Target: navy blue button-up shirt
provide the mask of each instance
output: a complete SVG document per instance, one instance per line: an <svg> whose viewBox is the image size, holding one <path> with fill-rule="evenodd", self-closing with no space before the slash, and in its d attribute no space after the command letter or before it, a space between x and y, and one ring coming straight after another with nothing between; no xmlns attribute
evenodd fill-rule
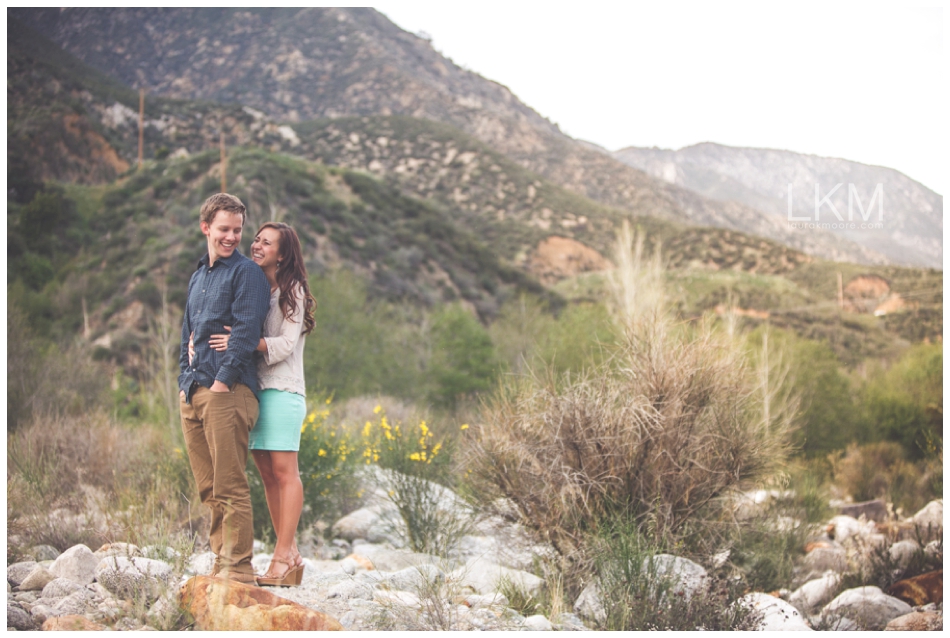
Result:
<svg viewBox="0 0 950 638"><path fill-rule="evenodd" d="M199 261L197 269L190 279L181 335L179 387L190 401L190 391L193 383L209 388L217 379L231 388L236 381L245 384L256 393L259 389L254 353L262 335L263 324L270 305L270 286L261 268L236 249L229 258L217 258L211 267L207 252ZM226 352L211 350L208 340L212 334L225 334L224 325L232 327ZM188 340L193 331L195 353L192 363L188 359Z"/></svg>

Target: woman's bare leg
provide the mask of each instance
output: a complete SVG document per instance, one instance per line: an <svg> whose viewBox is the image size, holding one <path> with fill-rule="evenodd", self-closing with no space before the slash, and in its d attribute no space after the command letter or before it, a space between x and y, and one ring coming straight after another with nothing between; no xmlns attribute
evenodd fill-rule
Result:
<svg viewBox="0 0 950 638"><path fill-rule="evenodd" d="M276 494L267 489L267 480L265 480L265 491L277 539L273 557L292 565L298 553L295 538L303 503L303 491L297 463L297 452L289 451L267 451L268 459L258 465L259 471L264 464L276 488ZM277 576L287 572L291 567L272 571L273 563L268 573ZM258 458L255 452L255 462Z"/></svg>

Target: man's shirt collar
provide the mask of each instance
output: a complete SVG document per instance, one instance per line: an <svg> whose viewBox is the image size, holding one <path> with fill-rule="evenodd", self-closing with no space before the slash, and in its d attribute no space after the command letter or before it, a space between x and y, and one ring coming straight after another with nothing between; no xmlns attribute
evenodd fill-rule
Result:
<svg viewBox="0 0 950 638"><path fill-rule="evenodd" d="M220 257L216 259L215 263L219 262L229 266L241 254L239 249L235 248L232 254L228 257ZM206 251L198 261L198 267L203 266L208 266L210 261L210 256Z"/></svg>

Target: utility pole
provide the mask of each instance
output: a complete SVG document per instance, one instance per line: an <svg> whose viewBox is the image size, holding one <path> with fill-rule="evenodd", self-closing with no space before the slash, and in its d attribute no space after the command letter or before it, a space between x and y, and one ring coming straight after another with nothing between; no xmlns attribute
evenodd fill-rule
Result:
<svg viewBox="0 0 950 638"><path fill-rule="evenodd" d="M144 89L140 88L139 95L140 99L139 110L139 129L138 166L139 170L141 170L143 163L144 131Z"/></svg>
<svg viewBox="0 0 950 638"><path fill-rule="evenodd" d="M221 172L221 192L223 193L227 192L226 183L226 171L227 167L226 163L225 140L225 135L223 129L220 134L220 150Z"/></svg>

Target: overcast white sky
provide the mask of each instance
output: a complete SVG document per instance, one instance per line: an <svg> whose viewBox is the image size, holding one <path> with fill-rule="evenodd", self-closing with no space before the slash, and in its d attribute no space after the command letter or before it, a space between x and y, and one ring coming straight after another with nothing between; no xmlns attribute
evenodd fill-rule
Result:
<svg viewBox="0 0 950 638"><path fill-rule="evenodd" d="M678 148L705 141L737 146L777 148L892 167L943 194L946 186L946 127L939 113L950 112L946 99L948 61L942 44L947 8L936 2L914 7L896 3L716 2L468 2L464 3L392 0L373 5L406 31L430 34L434 48L463 67L507 86L513 93L572 137L591 141L613 151L630 145Z"/></svg>

